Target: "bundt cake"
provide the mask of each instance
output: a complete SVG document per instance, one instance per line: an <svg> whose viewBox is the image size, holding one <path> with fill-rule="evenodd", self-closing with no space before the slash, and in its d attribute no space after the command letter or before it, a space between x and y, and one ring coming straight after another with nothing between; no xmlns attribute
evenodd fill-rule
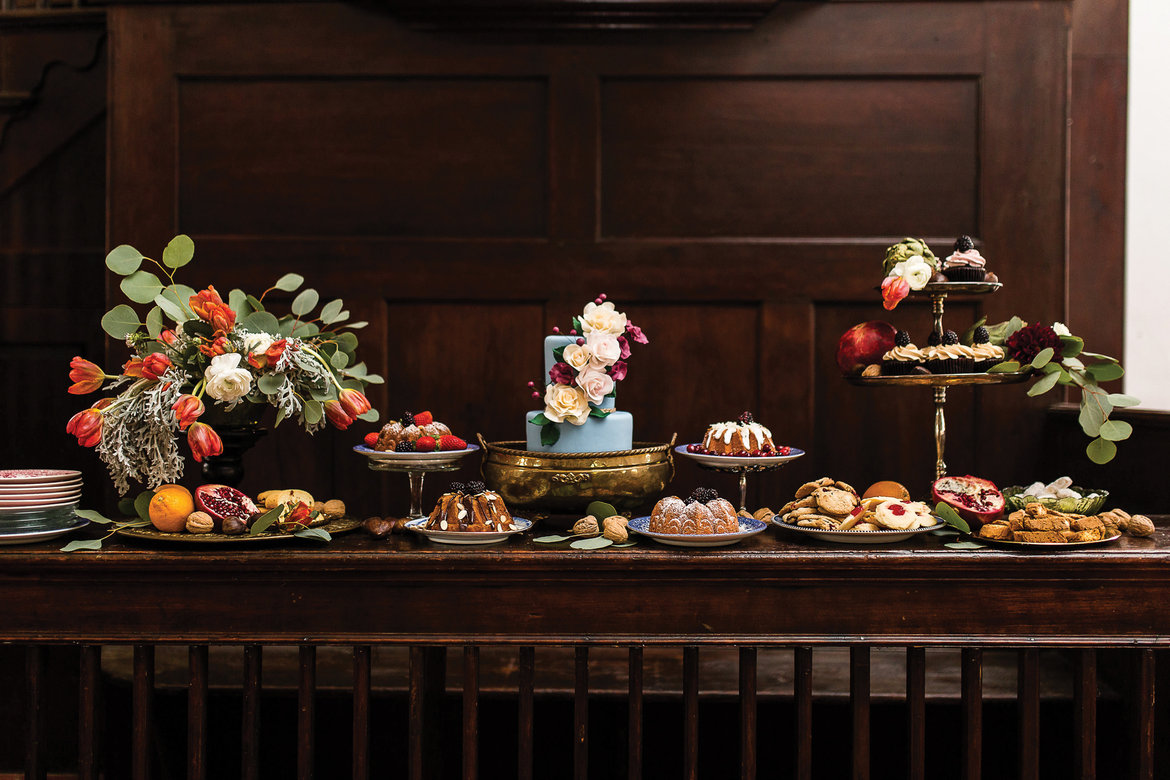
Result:
<svg viewBox="0 0 1170 780"><path fill-rule="evenodd" d="M435 421L429 412L414 414L406 411L401 418L387 422L382 428L372 449L384 452L403 451L398 446L405 441L414 445L422 436L428 436L439 442L442 436L452 434L450 428L443 423Z"/></svg>
<svg viewBox="0 0 1170 780"><path fill-rule="evenodd" d="M671 496L661 499L654 508L648 524L648 529L651 533L698 535L733 533L739 531L739 520L732 504L719 496L715 490L707 488L696 488L685 501L676 496Z"/></svg>
<svg viewBox="0 0 1170 780"><path fill-rule="evenodd" d="M493 491L487 489L483 482L473 481L465 485L457 482L450 485L449 490L440 497L425 526L427 530L482 532L498 532L515 530L516 526L501 497Z"/></svg>
<svg viewBox="0 0 1170 780"><path fill-rule="evenodd" d="M712 424L706 431L701 445L704 450L712 454L722 455L745 456L755 453L762 454L775 452L775 447L770 430L754 421L750 412L744 412L737 420Z"/></svg>

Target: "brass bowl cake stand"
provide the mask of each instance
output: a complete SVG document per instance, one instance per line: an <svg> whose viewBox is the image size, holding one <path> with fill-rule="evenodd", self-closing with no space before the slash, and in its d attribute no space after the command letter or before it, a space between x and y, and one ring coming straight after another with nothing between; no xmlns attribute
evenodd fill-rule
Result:
<svg viewBox="0 0 1170 780"><path fill-rule="evenodd" d="M402 453L377 451L361 445L352 448L358 453L366 457L368 466L372 471L406 473L409 481L410 495L410 507L407 519L416 519L428 517L422 507L422 494L425 475L429 473L456 471L462 467L461 459L481 449L477 445L470 444L463 450L426 453L414 452Z"/></svg>
<svg viewBox="0 0 1170 780"><path fill-rule="evenodd" d="M1021 371L1001 373L919 374L892 376L876 376L846 375L846 380L855 385L869 387L892 387L921 386L933 388L935 414L934 427L936 451L935 480L947 475L945 457L946 434L945 409L948 387L961 386L1014 384L1026 381L1033 375L1029 368ZM990 294L1003 287L1000 282L931 282L919 291L914 291L910 294L931 296L935 332L944 334L943 319L946 298L951 294Z"/></svg>

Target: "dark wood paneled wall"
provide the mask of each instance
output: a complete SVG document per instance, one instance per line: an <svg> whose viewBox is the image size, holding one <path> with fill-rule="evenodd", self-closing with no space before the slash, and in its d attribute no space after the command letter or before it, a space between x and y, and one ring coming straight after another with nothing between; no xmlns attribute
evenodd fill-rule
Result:
<svg viewBox="0 0 1170 780"><path fill-rule="evenodd" d="M766 501L777 501L805 477L829 471L860 483L886 477L924 486L933 457L928 394L852 388L838 378L832 357L839 333L858 321L886 317L875 291L883 248L904 234L924 235L941 252L958 232L977 235L1007 288L990 299L955 303L949 322L960 330L981 314L1059 320L1065 313L1066 138L1069 5L1063 2L784 4L750 32L567 33L543 34L418 31L377 13L345 5L170 7L112 8L110 242L156 247L180 229L197 240L196 283L258 287L293 269L375 324L363 336L365 355L391 382L373 395L380 409L429 408L462 432L520 439L528 380L540 374L540 336L602 290L648 330L653 344L638 353L619 405L635 414L637 439L694 441L706 424L750 408L785 441L811 451L804 463L760 480ZM1013 482L1034 472L1043 417L1017 390L955 391L948 459L953 469ZM259 446L268 456L256 479L329 479L346 495L369 493L380 483L347 448L357 436L328 433L313 440L282 430ZM929 325L927 307L908 303L888 318L924 340ZM713 479L685 466L679 486Z"/></svg>

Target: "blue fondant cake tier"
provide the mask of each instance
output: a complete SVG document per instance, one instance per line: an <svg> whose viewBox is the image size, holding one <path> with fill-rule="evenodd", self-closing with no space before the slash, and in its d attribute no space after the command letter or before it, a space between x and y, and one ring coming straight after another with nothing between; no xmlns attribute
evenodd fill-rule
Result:
<svg viewBox="0 0 1170 780"><path fill-rule="evenodd" d="M627 412L619 411L611 412L606 418L589 418L584 425L578 426L567 422L556 424L561 436L555 445L547 446L541 444L541 426L532 425L528 422L543 410L526 413L526 428L527 450L560 453L587 452L605 452L631 449L633 440L632 425L632 415ZM555 362L554 350L576 342L578 336L552 335L544 338L544 366L546 379ZM608 397L596 406L600 408L614 408L614 398Z"/></svg>

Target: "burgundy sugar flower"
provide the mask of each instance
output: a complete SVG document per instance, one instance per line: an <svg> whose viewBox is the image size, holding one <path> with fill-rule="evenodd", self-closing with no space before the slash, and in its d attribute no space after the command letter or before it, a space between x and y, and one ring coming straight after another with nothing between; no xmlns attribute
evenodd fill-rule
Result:
<svg viewBox="0 0 1170 780"><path fill-rule="evenodd" d="M554 383L559 384L570 385L574 382L576 373L572 367L566 362L558 362L550 369L549 374L550 378Z"/></svg>
<svg viewBox="0 0 1170 780"><path fill-rule="evenodd" d="M626 332L634 342L641 344L648 344L649 342L642 329L631 322L627 322L626 328Z"/></svg>
<svg viewBox="0 0 1170 780"><path fill-rule="evenodd" d="M620 359L625 360L629 358L631 354L631 352L627 338L624 336L619 336L617 340L620 346Z"/></svg>
<svg viewBox="0 0 1170 780"><path fill-rule="evenodd" d="M1008 338L1005 344L1008 353L1022 365L1030 364L1036 356L1046 348L1052 348L1054 352L1053 360L1060 360L1063 347L1059 337L1049 325L1035 324L1024 327Z"/></svg>
<svg viewBox="0 0 1170 780"><path fill-rule="evenodd" d="M626 376L628 369L628 365L623 361L618 361L609 370L610 375L615 382L623 380Z"/></svg>

